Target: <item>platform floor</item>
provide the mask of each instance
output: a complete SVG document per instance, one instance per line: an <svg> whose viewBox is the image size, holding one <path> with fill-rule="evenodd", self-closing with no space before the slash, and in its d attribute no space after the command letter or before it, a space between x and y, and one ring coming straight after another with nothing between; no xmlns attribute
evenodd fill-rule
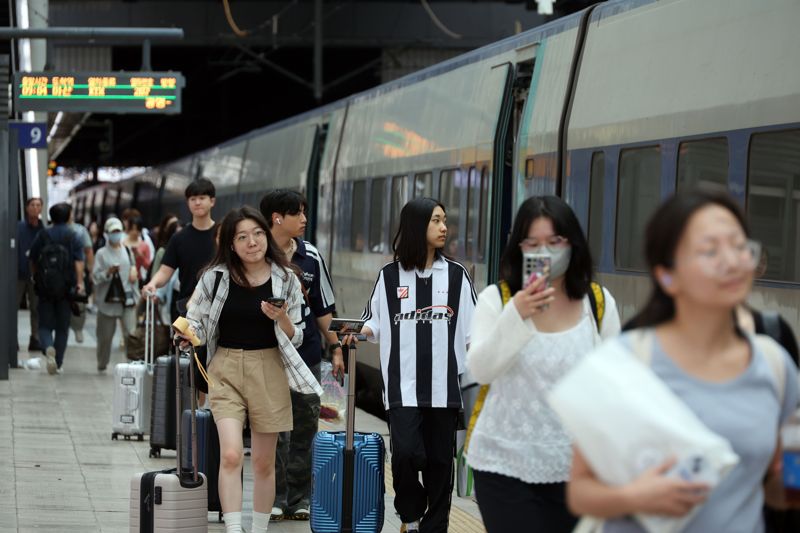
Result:
<svg viewBox="0 0 800 533"><path fill-rule="evenodd" d="M49 376L45 370L11 369L9 381L0 381L0 521L0 532L128 532L129 478L136 472L167 468L174 464L175 452L164 451L161 458L148 458L149 442L111 441L111 408L112 392L111 373L98 374L96 370L95 316L89 313L84 331L84 343L78 344L71 332L62 375ZM458 498L454 493L450 531L458 533L484 532L477 506L471 499ZM356 417L356 430L383 433L388 442L388 432L385 422L358 409ZM252 476L249 459L245 463L244 527L249 530L252 508ZM29 318L26 311L20 311L19 318L20 362L28 359ZM391 487L387 488L384 532L399 532L400 523L394 512ZM270 532L309 532L308 522L283 521L270 524ZM112 365L125 359L118 335L115 339ZM210 514L209 532L224 532L224 527Z"/></svg>

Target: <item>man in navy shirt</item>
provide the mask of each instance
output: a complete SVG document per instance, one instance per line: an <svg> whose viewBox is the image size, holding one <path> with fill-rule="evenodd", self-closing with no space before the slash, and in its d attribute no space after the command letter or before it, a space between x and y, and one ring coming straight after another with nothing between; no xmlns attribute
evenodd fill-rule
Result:
<svg viewBox="0 0 800 533"><path fill-rule="evenodd" d="M25 219L18 221L17 229L18 273L17 285L18 307L21 306L23 298L27 296L28 308L30 316L30 328L31 332L27 351L41 350L38 331L38 301L34 290L34 286L29 265L29 252L34 239L44 227L39 217L43 206L41 198L33 197L27 200L25 206Z"/></svg>
<svg viewBox="0 0 800 533"><path fill-rule="evenodd" d="M74 294L85 294L84 281L84 257L83 244L80 239L71 229L68 224L73 208L67 203L57 203L50 208L49 213L53 226L40 232L32 243L29 255L31 269L36 280L35 288L39 301L39 339L47 360L47 370L51 375L61 371L67 342L72 309L70 297ZM63 272L63 278L66 283L66 291L60 295L49 294L46 288L40 285L41 278L37 278L37 270L41 268L40 257L47 248L54 246L64 247L69 257L68 264ZM53 331L55 331L55 340L53 340Z"/></svg>
<svg viewBox="0 0 800 533"><path fill-rule="evenodd" d="M304 334L303 343L298 350L306 364L319 381L322 346L320 332L327 337L331 354L334 375L343 375L344 367L341 346L335 334L327 331L335 310L334 297L330 276L320 253L313 245L301 238L305 231L307 202L301 194L292 190L280 189L267 194L261 201L260 209L270 227L273 238L286 255L302 271L301 280L308 297L302 309ZM296 520L309 520L311 480L311 444L318 427L320 408L320 398L316 394L304 395L292 391L293 431L280 434L276 457L276 495L272 515L272 520L279 520L285 517Z"/></svg>

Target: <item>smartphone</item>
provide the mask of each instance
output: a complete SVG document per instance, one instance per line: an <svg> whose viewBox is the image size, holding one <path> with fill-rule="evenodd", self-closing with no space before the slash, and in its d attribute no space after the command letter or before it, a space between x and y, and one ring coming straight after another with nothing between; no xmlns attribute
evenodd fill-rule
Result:
<svg viewBox="0 0 800 533"><path fill-rule="evenodd" d="M355 319L333 318L329 326L328 331L337 333L340 338L346 335L355 335L358 340L366 340L366 336L360 333L365 323L365 320Z"/></svg>
<svg viewBox="0 0 800 533"><path fill-rule="evenodd" d="M275 297L268 297L266 301L271 304L277 307L282 307L285 303L286 299L285 298Z"/></svg>
<svg viewBox="0 0 800 533"><path fill-rule="evenodd" d="M522 283L524 288L532 283L537 279L550 273L551 257L545 254L527 253L523 253ZM539 289L539 291L544 290L547 286L547 284Z"/></svg>

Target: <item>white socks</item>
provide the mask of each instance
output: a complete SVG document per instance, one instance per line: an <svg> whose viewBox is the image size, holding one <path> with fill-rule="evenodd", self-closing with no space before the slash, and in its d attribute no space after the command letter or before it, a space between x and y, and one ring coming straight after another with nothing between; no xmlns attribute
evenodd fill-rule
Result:
<svg viewBox="0 0 800 533"><path fill-rule="evenodd" d="M242 533L242 512L226 512L223 514L223 518L225 525L226 529L226 533Z"/></svg>
<svg viewBox="0 0 800 533"><path fill-rule="evenodd" d="M260 513L253 511L253 533L266 533L268 529L270 518L270 513Z"/></svg>

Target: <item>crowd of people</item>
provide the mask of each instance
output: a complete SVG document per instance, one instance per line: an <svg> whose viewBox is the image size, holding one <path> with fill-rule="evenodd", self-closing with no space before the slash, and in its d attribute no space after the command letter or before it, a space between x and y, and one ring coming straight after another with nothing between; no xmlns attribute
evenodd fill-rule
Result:
<svg viewBox="0 0 800 533"><path fill-rule="evenodd" d="M432 198L414 198L403 207L393 245L394 259L380 270L364 310L362 335L379 346L385 408L389 425L395 505L404 533L448 532L454 472L453 455L458 427L469 425L468 463L474 472L477 500L487 532L529 531L572 532L582 514L604 519L602 532L643 531L633 515L692 516L684 531L765 531L783 532L800 524L780 496L780 426L798 408L797 347L791 328L779 316L747 307L746 298L765 261L759 244L751 238L745 216L735 200L723 193L697 190L676 193L652 216L646 230L645 255L652 284L651 298L624 327L612 293L595 282L595 265L583 230L571 206L555 196L532 197L519 206L500 264L500 280L477 295L467 270L447 254L447 206ZM210 386L207 398L220 435L219 493L227 532L241 532L243 429L249 421L254 479L253 532L265 532L271 520L308 520L311 502L311 446L320 415L320 362L327 350L335 375L344 374L342 343L327 329L336 311L332 282L321 253L304 238L308 202L299 192L278 189L265 195L258 209L246 206L229 211L218 224L212 217L216 193L211 181L198 178L184 191L192 219L185 227L170 213L151 235L134 209L85 228L73 222L69 204L56 204L49 209L51 227L43 228L41 199L29 199L19 229L19 299L27 299L31 322L29 349L44 352L49 373L61 373L69 328L80 342L86 308L97 310L97 371L106 371L117 321L126 334L134 329L141 296L158 298L164 319L185 315L204 346ZM629 345L637 332L647 332L653 355L649 368L710 430L726 439L741 460L716 487L667 475L674 458L645 471L626 485L610 485L600 479L547 400L556 384L607 339L617 337ZM785 382L776 384L766 357L753 340L756 333L771 335L779 344ZM483 386L480 411L464 413L459 378L467 370ZM548 259L546 269L531 274L524 266L531 254Z"/></svg>

